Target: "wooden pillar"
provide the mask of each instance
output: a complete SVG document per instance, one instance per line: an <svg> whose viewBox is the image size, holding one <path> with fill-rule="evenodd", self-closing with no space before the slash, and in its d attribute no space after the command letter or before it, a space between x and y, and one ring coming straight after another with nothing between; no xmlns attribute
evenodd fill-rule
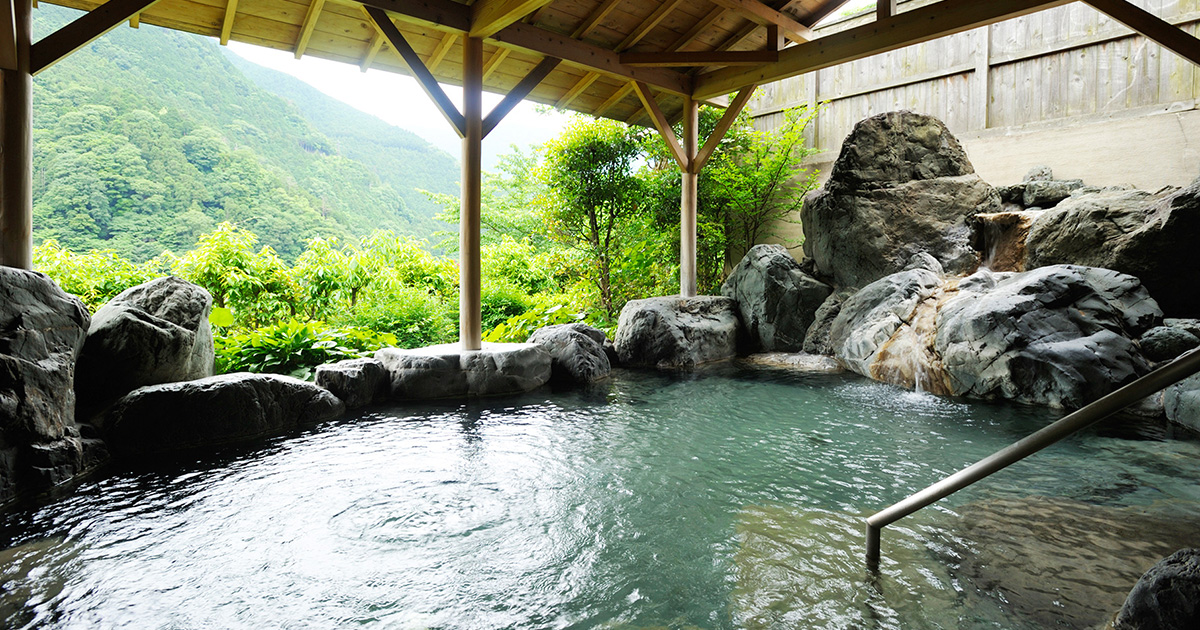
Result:
<svg viewBox="0 0 1200 630"><path fill-rule="evenodd" d="M32 87L32 76L30 72L31 0L0 0L10 5L15 26L15 41L0 41L14 56L8 56L8 64L15 67L0 69L0 264L23 269L32 268L32 143L31 139Z"/></svg>
<svg viewBox="0 0 1200 630"><path fill-rule="evenodd" d="M462 179L460 225L460 342L463 350L480 350L482 342L481 321L480 209L481 205L481 146L483 134L482 102L483 64L483 39L468 36L463 39L463 115L465 119L465 132L462 142Z"/></svg>
<svg viewBox="0 0 1200 630"><path fill-rule="evenodd" d="M689 97L685 99L683 114L683 152L687 162L682 169L680 257L680 296L685 297L695 297L697 292L696 256L697 252L697 202L699 165L696 161L698 146L698 103Z"/></svg>

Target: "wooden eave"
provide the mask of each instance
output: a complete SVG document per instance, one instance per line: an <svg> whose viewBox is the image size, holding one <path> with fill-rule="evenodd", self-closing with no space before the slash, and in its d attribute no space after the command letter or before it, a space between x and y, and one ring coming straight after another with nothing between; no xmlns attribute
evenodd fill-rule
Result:
<svg viewBox="0 0 1200 630"><path fill-rule="evenodd" d="M383 42L363 6L384 10L439 83L462 85L462 36L473 31L484 36L485 90L507 94L547 57L562 59L527 96L528 100L647 126L652 122L633 84L646 83L662 112L671 122L680 119L688 95L700 100L717 98L753 84L765 83L1066 3L1067 0L945 0L902 4L898 15L803 42L814 23L838 10L847 0L769 0L760 6L757 0L160 0L138 13L138 22L347 63L355 66L412 75L393 47ZM102 4L93 0L51 0L53 4L89 11ZM780 51L766 28L774 18L789 40ZM688 66L689 60L707 63L725 61L728 65ZM1123 0L1098 0L1095 4L1123 4ZM653 63L654 55L663 54L662 63ZM726 54L754 50L754 55Z"/></svg>

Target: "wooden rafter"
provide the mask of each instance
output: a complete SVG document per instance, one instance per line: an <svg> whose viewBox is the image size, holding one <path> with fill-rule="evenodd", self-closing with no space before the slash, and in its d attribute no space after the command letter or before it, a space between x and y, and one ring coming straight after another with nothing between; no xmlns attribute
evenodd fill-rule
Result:
<svg viewBox="0 0 1200 630"><path fill-rule="evenodd" d="M572 39L583 39L593 31L616 7L623 0L605 0L591 15L591 16L579 25L571 35Z"/></svg>
<svg viewBox="0 0 1200 630"><path fill-rule="evenodd" d="M461 137L466 136L466 119L449 98L425 65L384 11L373 7L367 7L367 11L376 27L401 57L423 89Z"/></svg>
<svg viewBox="0 0 1200 630"><path fill-rule="evenodd" d="M32 45L30 51L30 70L35 75L80 48L106 33L153 4L157 0L110 0L83 15Z"/></svg>
<svg viewBox="0 0 1200 630"><path fill-rule="evenodd" d="M472 24L469 34L473 37L488 37L548 4L554 0L477 0L471 7Z"/></svg>
<svg viewBox="0 0 1200 630"><path fill-rule="evenodd" d="M985 3L968 0L943 0L936 3L901 13L885 20L878 20L859 27L821 37L813 41L800 44L781 51L779 62L752 69L726 68L699 75L696 79L695 98L708 98L733 91L749 84L762 84L874 55L1068 3L1071 0L991 0Z"/></svg>
<svg viewBox="0 0 1200 630"><path fill-rule="evenodd" d="M681 4L682 0L665 0L654 12L640 23L615 49L618 54L631 48L643 39L664 19Z"/></svg>
<svg viewBox="0 0 1200 630"><path fill-rule="evenodd" d="M601 116L612 107L629 95L633 91L635 86L634 82L628 82L617 90L605 101L597 108L594 115Z"/></svg>
<svg viewBox="0 0 1200 630"><path fill-rule="evenodd" d="M806 18L804 22L807 26L812 27L847 4L851 0L830 0L819 6Z"/></svg>
<svg viewBox="0 0 1200 630"><path fill-rule="evenodd" d="M385 40L381 33L376 30L373 34L366 53L360 63L360 71L365 73L371 66L383 46Z"/></svg>
<svg viewBox="0 0 1200 630"><path fill-rule="evenodd" d="M789 38L799 42L810 41L818 36L808 27L798 22L794 19L756 0L713 0L714 3L736 12L759 25L764 26L774 25L778 26L787 34Z"/></svg>
<svg viewBox="0 0 1200 630"><path fill-rule="evenodd" d="M223 19L222 26L219 38L219 42L222 46L227 45L230 38L234 22L238 4L238 0L228 0Z"/></svg>
<svg viewBox="0 0 1200 630"><path fill-rule="evenodd" d="M693 42L719 19L726 14L728 10L723 7L718 6L711 10L708 14L703 17L690 29L671 44L666 50L671 52L678 51Z"/></svg>
<svg viewBox="0 0 1200 630"><path fill-rule="evenodd" d="M1124 0L1084 0L1085 3L1164 47L1196 64L1200 65L1200 41L1185 31L1151 13Z"/></svg>
<svg viewBox="0 0 1200 630"><path fill-rule="evenodd" d="M131 28L138 29L140 26L140 13L134 15L129 18L129 24Z"/></svg>
<svg viewBox="0 0 1200 630"><path fill-rule="evenodd" d="M490 39L544 56L560 58L566 61L625 79L640 80L663 90L682 95L691 92L691 78L681 72L660 68L635 68L620 64L618 54L611 50L572 39L568 36L518 21L511 24L493 35ZM399 19L461 32L470 30L470 7L450 0L360 0L363 5L391 12Z"/></svg>
<svg viewBox="0 0 1200 630"><path fill-rule="evenodd" d="M544 59L527 74L505 97L500 103L496 105L483 121L483 136L486 137L504 117L557 67L562 60L548 57Z"/></svg>
<svg viewBox="0 0 1200 630"><path fill-rule="evenodd" d="M601 76L597 73L591 73L589 72L580 80L575 83L562 98L555 103L555 107L561 108L565 108L571 103Z"/></svg>
<svg viewBox="0 0 1200 630"><path fill-rule="evenodd" d="M622 63L631 66L664 67L742 66L755 66L778 61L779 54L777 50L758 51L704 51L682 52L632 53L623 53L620 58Z"/></svg>
<svg viewBox="0 0 1200 630"><path fill-rule="evenodd" d="M312 0L304 20L302 28L295 47L295 58L300 59L305 51L324 6L325 0Z"/></svg>
<svg viewBox="0 0 1200 630"><path fill-rule="evenodd" d="M492 55L484 65L483 70L483 79L486 81L490 76L509 55L511 52L509 49L501 47Z"/></svg>
<svg viewBox="0 0 1200 630"><path fill-rule="evenodd" d="M436 71L436 69L444 59L454 44L460 37L454 33L445 33L437 46L431 54L426 63L427 67L431 73Z"/></svg>

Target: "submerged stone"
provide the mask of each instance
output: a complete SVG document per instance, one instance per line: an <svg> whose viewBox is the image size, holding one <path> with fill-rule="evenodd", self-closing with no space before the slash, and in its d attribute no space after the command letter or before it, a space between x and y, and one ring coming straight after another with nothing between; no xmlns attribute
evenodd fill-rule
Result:
<svg viewBox="0 0 1200 630"><path fill-rule="evenodd" d="M677 296L668 296L629 301L622 310L614 343L622 365L666 369L684 369L707 363L729 359L737 354L739 331L737 304L732 298L720 296L699 296L688 298Z"/></svg>
<svg viewBox="0 0 1200 630"><path fill-rule="evenodd" d="M1140 578L1128 595L1113 624L1114 630L1193 630L1200 627L1200 548L1186 548L1178 551L1155 564Z"/></svg>
<svg viewBox="0 0 1200 630"><path fill-rule="evenodd" d="M484 343L482 349L474 351L462 350L458 343L412 349L384 348L375 353L375 358L382 362L389 372L391 396L395 400L415 400L511 394L529 391L546 383L551 376L551 355L537 344L497 343Z"/></svg>

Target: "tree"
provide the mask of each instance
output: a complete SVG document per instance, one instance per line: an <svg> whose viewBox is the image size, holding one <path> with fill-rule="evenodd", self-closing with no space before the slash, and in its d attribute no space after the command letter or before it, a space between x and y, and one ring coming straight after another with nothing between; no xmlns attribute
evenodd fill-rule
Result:
<svg viewBox="0 0 1200 630"><path fill-rule="evenodd" d="M540 175L551 191L551 198L543 213L551 232L565 242L586 252L594 262L593 280L599 293L601 305L610 318L615 313L612 282L613 256L618 249L624 230L623 220L639 211L644 186L633 170L640 153L639 132L617 122L579 119L567 127L563 134L546 145L545 165Z"/></svg>

